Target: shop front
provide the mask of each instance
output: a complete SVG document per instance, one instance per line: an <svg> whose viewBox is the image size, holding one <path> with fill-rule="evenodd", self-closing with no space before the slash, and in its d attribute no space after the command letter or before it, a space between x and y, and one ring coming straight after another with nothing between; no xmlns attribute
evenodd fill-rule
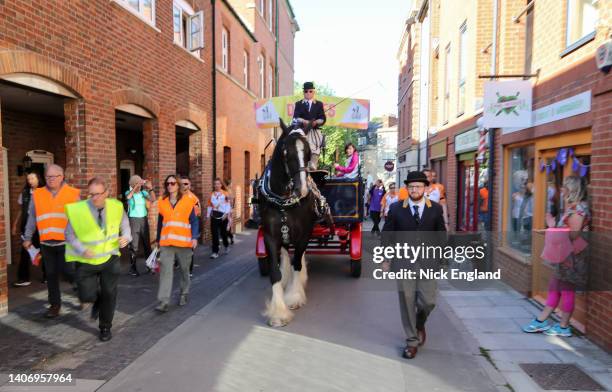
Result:
<svg viewBox="0 0 612 392"><path fill-rule="evenodd" d="M514 142L504 146L504 174L502 219L503 247L511 252L517 258L531 264L531 280L530 291L532 298L544 304L553 270L549 263L544 261L541 256L544 244L547 216L554 217L555 223L559 221L567 209L561 191L564 178L574 176L580 178L582 186L588 193L591 174L591 146L592 134L590 126L566 131L559 124L560 133ZM565 108L571 107L574 112L567 112L565 118L588 112L590 108L590 94L580 94L535 111L535 118L541 121L538 125L559 122L554 116L545 118L551 114L559 113ZM587 293L577 292L576 297L576 306L573 315L573 324L583 331L586 323ZM513 137L514 130L504 129L505 138ZM526 134L539 135L531 128ZM587 203L591 204L587 196Z"/></svg>
<svg viewBox="0 0 612 392"><path fill-rule="evenodd" d="M488 163L486 152L484 162L479 162L477 158L477 151L480 139L480 131L476 127L455 136L455 152L457 156L457 215L456 230L462 232L475 232L485 230L488 215L489 201L488 178ZM488 146L488 139L485 145Z"/></svg>

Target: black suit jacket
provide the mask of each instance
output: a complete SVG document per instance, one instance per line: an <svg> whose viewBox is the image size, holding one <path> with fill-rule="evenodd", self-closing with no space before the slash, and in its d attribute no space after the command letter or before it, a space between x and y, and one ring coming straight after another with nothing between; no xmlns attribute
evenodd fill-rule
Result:
<svg viewBox="0 0 612 392"><path fill-rule="evenodd" d="M319 126L323 125L326 121L326 115L325 115L323 102L315 100L313 102L309 112L308 107L308 103L301 100L295 103L293 118L300 118L308 121L319 120L323 120L323 124L317 125Z"/></svg>
<svg viewBox="0 0 612 392"><path fill-rule="evenodd" d="M398 244L406 244L413 247L428 246L438 246L442 247L446 246L447 239L442 206L435 202L426 199L425 208L422 214L418 226L407 199L406 200L397 202L391 205L381 235L381 242L383 246L390 246L394 247ZM399 259L392 263L392 269L396 271L402 268L412 269L423 268L421 269L438 268L442 260L434 257L430 258L420 257L417 263L415 264Z"/></svg>
<svg viewBox="0 0 612 392"><path fill-rule="evenodd" d="M407 199L406 200L397 202L391 205L382 231L392 231L396 232L409 231L446 231L443 214L443 209L441 205L430 200L426 200L425 207L418 226L415 220L413 214Z"/></svg>

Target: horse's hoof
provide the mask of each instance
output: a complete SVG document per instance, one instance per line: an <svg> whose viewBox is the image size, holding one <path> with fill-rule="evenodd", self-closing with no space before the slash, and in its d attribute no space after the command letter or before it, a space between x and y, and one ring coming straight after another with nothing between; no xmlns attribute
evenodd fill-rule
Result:
<svg viewBox="0 0 612 392"><path fill-rule="evenodd" d="M286 326L288 324L288 320L278 319L271 319L267 321L269 322L268 323L271 327L278 328Z"/></svg>

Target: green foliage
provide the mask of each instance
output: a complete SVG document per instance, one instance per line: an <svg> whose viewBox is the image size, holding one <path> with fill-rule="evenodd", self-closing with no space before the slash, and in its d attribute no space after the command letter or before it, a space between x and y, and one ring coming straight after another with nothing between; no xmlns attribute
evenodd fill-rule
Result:
<svg viewBox="0 0 612 392"><path fill-rule="evenodd" d="M357 130L335 127L329 127L324 125L321 132L325 135L326 141L326 147L322 152L319 162L319 168L328 170L332 173L335 162L344 165L346 157L344 153L344 148L346 144L350 142L357 146L358 134ZM316 96L335 96L334 90L327 85L318 85L315 80ZM294 81L294 95L303 95L303 83Z"/></svg>

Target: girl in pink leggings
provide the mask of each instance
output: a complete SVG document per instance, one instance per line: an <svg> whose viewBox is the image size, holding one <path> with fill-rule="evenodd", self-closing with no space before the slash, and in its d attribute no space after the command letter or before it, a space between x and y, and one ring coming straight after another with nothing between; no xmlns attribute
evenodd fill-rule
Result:
<svg viewBox="0 0 612 392"><path fill-rule="evenodd" d="M548 335L570 337L572 333L569 323L575 304L575 294L576 288L586 285L587 252L584 248L581 252L570 254L563 262L553 265L553 272L549 284L546 305L538 317L522 328L524 332L531 333L543 332ZM553 216L547 213L546 222L548 227L568 227L570 231L570 240L575 240L589 230L590 215L587 204L584 200L586 199L586 189L581 178L576 176L567 176L563 182L563 186L561 190L566 202L566 210L557 225ZM559 305L561 312L561 318L559 323L551 323L548 318Z"/></svg>

